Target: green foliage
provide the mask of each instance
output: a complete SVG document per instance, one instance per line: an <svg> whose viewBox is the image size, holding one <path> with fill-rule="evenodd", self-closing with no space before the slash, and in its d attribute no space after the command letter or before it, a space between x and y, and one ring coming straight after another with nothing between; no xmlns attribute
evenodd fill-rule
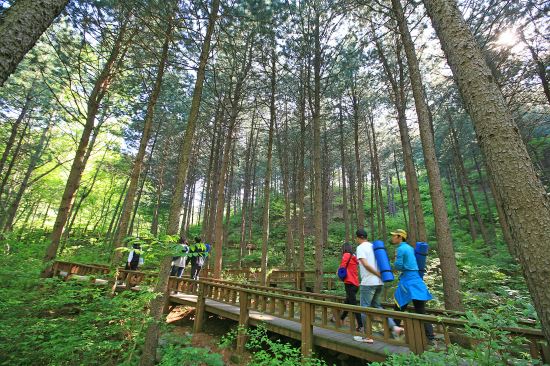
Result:
<svg viewBox="0 0 550 366"><path fill-rule="evenodd" d="M246 328L242 329L247 336L246 349L253 353L252 359L248 366L298 366L302 365L313 366L326 366L325 361L312 357L304 358L301 354L301 350L288 343L284 343L278 339L274 340L269 337L265 326L260 325L254 328ZM220 347L227 347L235 342L238 332L238 328L223 336L220 345Z"/></svg>
<svg viewBox="0 0 550 366"><path fill-rule="evenodd" d="M147 292L125 292L111 297L107 288L74 281L63 282L56 279L40 280L39 274L42 264L39 259L47 243L45 239L34 236L29 236L20 241L12 239L3 243L10 245L10 254L0 257L0 280L3 284L0 290L0 365L29 365L33 364L66 365L74 365L76 359L80 365L116 365L131 355L143 341L143 326L148 319L148 314L142 310L154 294Z"/></svg>
<svg viewBox="0 0 550 366"><path fill-rule="evenodd" d="M445 351L437 352L430 350L419 355L411 354L391 354L384 363L374 363L371 365L383 366L404 365L425 366L470 365L482 366L503 365L538 365L540 361L531 359L530 355L525 353L519 346L527 341L520 337L509 338L509 332L497 328L517 325L508 317L508 311L514 310L508 304L497 308L486 311L479 315L469 312L465 315L469 323L465 328L465 335L471 339L471 346L467 348L456 345L449 346Z"/></svg>
<svg viewBox="0 0 550 366"><path fill-rule="evenodd" d="M221 355L212 353L207 349L188 346L184 347L173 345L169 345L164 351L163 356L159 365L160 366L225 366Z"/></svg>

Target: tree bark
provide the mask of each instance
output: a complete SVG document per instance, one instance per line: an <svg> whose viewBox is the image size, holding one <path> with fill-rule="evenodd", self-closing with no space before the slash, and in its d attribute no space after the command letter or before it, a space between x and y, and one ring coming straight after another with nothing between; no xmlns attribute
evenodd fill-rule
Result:
<svg viewBox="0 0 550 366"><path fill-rule="evenodd" d="M298 269L303 272L305 269L305 189L306 178L305 173L305 144L300 142L299 147L298 169L297 186L297 212L299 213L297 219L297 229L299 250L298 251ZM300 90L298 99L299 111L300 139L302 142L306 140L306 87L304 66L301 64L300 77ZM300 281L301 287L300 291L305 289L304 281Z"/></svg>
<svg viewBox="0 0 550 366"><path fill-rule="evenodd" d="M182 147L180 152L176 183L176 188L173 197L168 220L167 234L175 236L178 232L180 215L184 189L186 184L189 163L202 95L203 86L210 47L210 43L218 13L220 3L219 0L212 0L212 9L209 15L208 25L199 60L199 65L186 130ZM158 295L151 301L150 306L152 319L146 331L145 340L142 356L140 360L140 366L153 366L156 360L156 352L160 326L163 310L167 300L168 284L169 275L171 270L171 256L167 256L161 261L158 280L156 285L154 291Z"/></svg>
<svg viewBox="0 0 550 366"><path fill-rule="evenodd" d="M16 214L18 208L24 193L28 186L29 179L37 164L44 150L46 144L47 138L47 134L51 125L49 123L43 130L39 141L30 159L30 161L22 181L20 185L15 198L8 209L6 223L5 221L4 231L11 231Z"/></svg>
<svg viewBox="0 0 550 366"><path fill-rule="evenodd" d="M95 121L101 102L105 96L116 74L117 66L122 50L123 43L127 30L127 20L125 19L117 36L110 54L95 82L95 84L87 103L86 121L75 155L59 207L56 219L51 236L51 242L46 251L44 258L44 262L49 262L55 259L62 234L67 220L68 214L73 204L75 193L79 186L86 163L85 156L89 141L94 128ZM41 277L50 277L52 273L50 265L41 272Z"/></svg>
<svg viewBox="0 0 550 366"><path fill-rule="evenodd" d="M241 237L239 255L239 268L242 268L242 261L245 254L246 244L246 235L247 219L250 196L251 177L251 173L253 157L252 151L254 142L256 115L256 108L254 108L252 115L251 125L249 137L246 152L245 161L245 165L243 195L241 214Z"/></svg>
<svg viewBox="0 0 550 366"><path fill-rule="evenodd" d="M212 9L210 13L208 25L199 60L199 66L197 72L197 78L195 84L192 101L183 142L180 152L175 188L169 214L167 232L170 234L177 234L178 232L180 215L186 181L190 162L189 158L191 154L201 101L207 63L210 50L210 45L215 23L218 17L218 12L220 4L220 0L212 0Z"/></svg>
<svg viewBox="0 0 550 366"><path fill-rule="evenodd" d="M436 155L435 146L432 130L430 113L425 98L419 64L400 0L391 0L398 24L401 37L406 55L419 127L425 164L428 176L430 193L434 215L438 254L441 264L445 305L446 309L461 311L464 310L460 293L459 271L456 262L444 195L442 190L441 177Z"/></svg>
<svg viewBox="0 0 550 366"><path fill-rule="evenodd" d="M346 172L345 170L346 164L344 144L344 131L343 119L342 106L343 105L339 104L339 116L340 148L341 164L342 186L342 194L343 208L342 206L343 214L343 218L345 229L345 239L348 243L351 239L349 216L347 201Z"/></svg>
<svg viewBox="0 0 550 366"><path fill-rule="evenodd" d="M29 127L30 122L27 122L18 140L14 151L9 164L0 184L0 198L1 200L5 189L13 168L15 164L19 157L19 154L23 145L23 141L27 134ZM7 198L6 201L7 203Z"/></svg>
<svg viewBox="0 0 550 366"><path fill-rule="evenodd" d="M270 99L270 117L268 137L266 164L266 169L264 182L263 223L262 249L261 266L261 285L266 286L267 277L268 255L270 221L270 196L272 165L272 155L274 131L275 127L276 113L275 101L276 95L276 62L275 39L272 39L273 47L271 51Z"/></svg>
<svg viewBox="0 0 550 366"><path fill-rule="evenodd" d="M281 132L275 119L275 131L277 138L277 149L279 157L280 166L284 199L285 203L285 214L286 236L286 243L285 264L288 269L295 269L295 253L293 231L293 227L291 219L291 206L290 181L290 167L287 149L288 147L288 142L287 138L288 134L288 122L285 118L284 129L284 138L281 142ZM273 99L273 104L276 102Z"/></svg>
<svg viewBox="0 0 550 366"><path fill-rule="evenodd" d="M314 16L314 29L313 33L314 41L314 97L313 120L312 124L313 132L313 153L314 183L314 217L315 239L315 282L314 291L319 294L322 289L323 283L323 254L324 244L323 221L323 206L322 171L321 130L321 94L321 51L319 23L320 23L320 10L317 8Z"/></svg>
<svg viewBox="0 0 550 366"><path fill-rule="evenodd" d="M456 156L456 160L458 172L465 187L467 191L474 210L474 214L480 230L483 240L486 245L492 249L495 249L494 244L492 240L489 236L486 228L481 217L481 214L475 197L464 165L463 158L460 147L455 128L452 120L449 116L449 120L451 128L451 133Z"/></svg>
<svg viewBox="0 0 550 366"><path fill-rule="evenodd" d="M379 212L380 220L380 224L378 233L379 237L383 238L387 237L386 231L385 216L385 205L383 200L382 191L381 176L376 137L374 123L374 116L369 114L368 118L370 122L370 130L373 136L368 140L372 140L373 154L373 159L371 164L375 173L375 177L377 188L375 192L377 204L377 211ZM369 135L369 130L367 127L367 135Z"/></svg>
<svg viewBox="0 0 550 366"><path fill-rule="evenodd" d="M421 204L418 182L412 154L412 150L406 117L406 104L404 72L399 48L396 56L399 69L399 80L397 80L393 74L380 42L377 39L375 42L378 53L391 86L395 108L397 112L397 117L403 153L403 159L405 168L407 196L409 215L409 241L413 243L417 241L427 242L427 238L423 210ZM374 29L372 31L374 35Z"/></svg>
<svg viewBox="0 0 550 366"><path fill-rule="evenodd" d="M35 44L39 38L66 6L69 0L18 0L10 7L6 11L0 18L0 51L0 87L1 87L10 75L15 71L17 66L26 54Z"/></svg>
<svg viewBox="0 0 550 366"><path fill-rule="evenodd" d="M254 35L250 33L248 41L250 43L245 45L248 49L245 55L245 62L239 72L234 90L233 97L228 99L231 101L229 124L226 135L226 142L224 147L223 156L220 172L220 182L218 183L216 213L215 218L214 261L214 278L221 278L223 242L223 220L224 198L225 179L230 160L230 152L233 142L233 136L237 123L237 118L240 111L240 104L243 97L243 89L246 78L250 70L252 64L253 44L253 39Z"/></svg>
<svg viewBox="0 0 550 366"><path fill-rule="evenodd" d="M547 280L550 276L550 252L539 242L547 237L550 227L550 199L536 173L520 135L517 126L474 38L463 18L455 1L447 0L423 0L458 86L466 108L473 120L475 131L487 164L490 176L503 205L507 221L510 225L512 237L534 305L538 314L546 340L550 342L550 292L547 288Z"/></svg>
<svg viewBox="0 0 550 366"><path fill-rule="evenodd" d="M134 205L135 197L138 188L139 178L141 174L147 147L149 143L155 111L155 107L162 88L162 83L167 61L173 26L170 18L165 34L163 46L153 88L149 97L140 144L134 162L126 195L126 198L122 207L121 216L117 233L114 240L115 253L112 264L116 265L121 261L122 253L119 249L123 244L123 240L127 233L130 219ZM136 208L139 204L135 203ZM143 181L146 181L144 176Z"/></svg>
<svg viewBox="0 0 550 366"><path fill-rule="evenodd" d="M402 208L402 212L404 217L405 227L408 227L408 223L403 194L403 191L401 183L400 174L398 167L397 162L395 151L395 149L394 148L393 153L394 166L395 170L397 179L400 195L400 199Z"/></svg>
<svg viewBox="0 0 550 366"><path fill-rule="evenodd" d="M26 116L29 110L31 102L31 92L28 92L24 105L16 120L12 125L11 131L4 150L0 159L0 176L3 171L4 167L12 148L17 136L17 134L19 127Z"/></svg>
<svg viewBox="0 0 550 366"><path fill-rule="evenodd" d="M353 86L352 90L353 122L354 122L354 142L355 160L357 179L356 183L357 193L357 224L358 228L364 228L365 222L364 198L363 181L363 175L361 161L360 156L359 133L359 121L360 117L359 112L359 101L357 100L357 96L355 86Z"/></svg>

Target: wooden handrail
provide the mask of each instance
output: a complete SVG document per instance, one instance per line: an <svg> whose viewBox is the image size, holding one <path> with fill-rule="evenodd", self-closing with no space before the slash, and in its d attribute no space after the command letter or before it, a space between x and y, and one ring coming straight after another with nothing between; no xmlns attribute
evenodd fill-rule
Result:
<svg viewBox="0 0 550 366"><path fill-rule="evenodd" d="M323 301L341 302L345 301L345 297L331 294L322 294L303 291L292 289L286 289L263 286L256 284L238 284L242 287L261 289L267 290L271 292L283 293L311 298L323 299ZM435 314L450 317L458 317L465 316L464 312L442 309L430 308L426 308L427 313ZM106 266L82 264L81 263L62 261L57 261L54 263L59 263L65 265L87 267L85 268L96 269L101 273L108 273L108 267ZM140 280L144 278L157 277L156 273L149 273L141 271L135 271L118 268L119 273L124 274L124 273L139 276L144 275L136 279L138 281L133 285L139 285ZM535 325L535 321L520 319L518 323L525 326L531 326ZM216 281L222 283L230 284L235 282L218 279L207 278L210 281ZM383 306L387 308L393 308L393 304L389 303L382 303ZM275 270L277 271L291 273L298 273L302 271ZM251 269L240 269L236 270L228 270L233 271L245 272ZM309 273L314 273L314 271L303 271ZM255 274L259 272L249 272Z"/></svg>
<svg viewBox="0 0 550 366"><path fill-rule="evenodd" d="M390 332L386 318L395 318L403 320L407 329L407 344L412 351L418 353L422 352L427 348L422 324L427 323L440 325L444 328L445 343L450 344L448 333L449 328L463 328L470 323L467 320L403 312L344 304L308 298L285 295L243 287L238 284L228 284L206 279L196 281L183 278L171 278L170 289L178 288L180 283L188 284L184 288L190 288L189 284L194 284L193 288L205 288L204 296L213 300L234 304L236 299L229 300L229 294L246 293L249 298L260 299L259 311L277 316L276 303L285 304L285 308L278 314L284 314L286 310L286 303L293 304L295 308L302 308L321 309L321 325L314 318L311 324L305 324L307 328L315 322L315 326L327 327L327 320L328 309L339 312L347 311L351 314L356 313L365 314L368 320L365 326L367 335L372 337L372 321L376 318L382 318L383 334L383 341L395 344L402 344L390 338ZM499 329L509 332L513 336L524 336L529 338L531 354L536 358L540 356L538 343L545 342L544 334L539 329L524 328L500 327ZM300 321L304 324L304 319L297 319L293 316L287 320ZM343 333L353 333L353 327L348 331ZM410 334L414 328L414 336ZM352 315L350 325L353 324ZM306 350L310 347L306 344ZM334 329L341 332L341 329Z"/></svg>
<svg viewBox="0 0 550 366"><path fill-rule="evenodd" d="M244 288L238 284L227 284L219 283L219 280L213 281L209 279L193 280L186 278L178 278L172 277L176 282L180 281L213 285L218 287L227 289L244 290L250 294L287 300L307 302L312 305L325 306L330 306L343 311L358 312L366 312L375 315L380 315L401 318L409 318L432 323L443 323L451 325L459 325L463 326L469 323L467 320L436 316L425 314L421 314L374 308L370 307L364 307L357 305L352 305L328 301L292 296L288 295L274 294L272 292L256 290ZM526 328L512 328L506 327L501 329L522 334L537 335L543 336L542 331L538 329Z"/></svg>
<svg viewBox="0 0 550 366"><path fill-rule="evenodd" d="M381 338L373 334L373 322L382 319L383 339L386 343L405 345L415 353L423 352L427 347L422 324L429 323L442 326L446 344L450 344L449 329L462 329L469 324L468 320L435 315L410 313L345 304L341 303L342 297L334 295L318 294L289 289L284 289L212 279L192 280L188 278L170 277L168 287L172 290L198 294L197 306L204 311L206 298L235 305L239 303L241 296L246 295L246 306L240 305L240 312L246 311L239 319L240 323L247 323L249 310L256 310L301 323L308 335L308 331L313 325L341 332L355 334L353 313L361 313L366 317L365 335ZM507 327L499 327L499 329L508 332L512 337L523 336L528 338L531 355L535 358L541 358L541 348L545 353L550 352L549 345L544 345L545 339L541 330L533 328ZM111 270L107 267L62 261L55 261L54 266L55 275L66 269L68 274L90 274L95 273L108 274ZM391 339L387 320L389 317L404 320L407 331L405 343ZM344 311L350 312L349 322L350 328L344 331L340 327L339 316L334 327L328 324L328 313L337 314ZM139 285L144 279L156 278L156 274L120 269L119 273L126 274L126 288L130 285L128 278L133 277ZM302 350L307 353L311 349L312 335L302 337ZM297 309L306 309L306 319L295 317ZM199 329L204 318L199 314L195 319L200 322L194 325ZM316 316L320 310L320 321ZM456 316L459 312L448 312Z"/></svg>

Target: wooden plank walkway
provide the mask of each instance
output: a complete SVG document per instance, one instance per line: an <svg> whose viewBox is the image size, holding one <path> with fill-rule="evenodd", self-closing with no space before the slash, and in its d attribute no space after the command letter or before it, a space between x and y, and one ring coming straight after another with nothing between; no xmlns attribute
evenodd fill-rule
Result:
<svg viewBox="0 0 550 366"><path fill-rule="evenodd" d="M382 361L386 359L387 354L396 353L411 353L408 347L389 344L377 340L372 344L368 344L360 342L354 341L351 335L316 326L313 326L313 343L317 346L343 353L371 361ZM252 310L249 313L249 324L253 325L264 324L269 331L295 339L300 340L302 332L300 323ZM239 304L235 305L227 304L209 299L205 299L205 310L210 313L239 322L240 309ZM179 293L170 295L170 301L172 304L196 306L197 302L197 295Z"/></svg>
<svg viewBox="0 0 550 366"><path fill-rule="evenodd" d="M268 287L217 279L208 278L195 281L188 278L169 277L168 290L171 295L167 294L172 305L183 304L196 307L194 331L200 332L207 311L237 321L242 327L264 323L270 331L301 341L302 355L309 356L314 345L371 361L384 360L387 353L401 353L412 352L418 355L428 349L439 351L453 343L472 345L475 341L464 334L469 321L460 318L458 314L431 309L438 316L417 314L383 309L368 308L343 304L340 296L317 294L296 290ZM118 281L117 290L137 290L151 288L157 280L157 274L117 269L115 278L107 280L110 270L103 266L57 261L54 265L54 275L58 275L66 280L70 278L106 285ZM539 328L529 327L499 327L518 342L518 347L511 351L515 355L527 352L535 359L548 363L550 359L550 346ZM338 320L343 311L362 314L366 320L362 334L374 338L374 345L354 341L352 336L356 335L354 316L349 316L343 324ZM389 328L388 317L401 320L405 329L405 338L393 339ZM426 323L433 324L439 347L429 345L423 328ZM243 334L239 332L237 348L241 350L244 346ZM280 280L292 271L281 271ZM336 324L330 321L331 315L336 319Z"/></svg>

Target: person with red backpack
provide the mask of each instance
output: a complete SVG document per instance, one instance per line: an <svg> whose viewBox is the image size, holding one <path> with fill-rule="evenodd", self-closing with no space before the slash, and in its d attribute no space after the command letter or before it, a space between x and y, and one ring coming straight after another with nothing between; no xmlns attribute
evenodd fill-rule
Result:
<svg viewBox="0 0 550 366"><path fill-rule="evenodd" d="M342 258L339 270L339 277L344 281L346 295L345 304L357 305L356 295L359 288L358 265L358 261L353 251L353 247L351 243L347 242L342 245ZM358 313L354 313L357 324L356 330L361 332L363 327L361 315ZM349 313L345 310L341 315L340 319L343 321ZM345 276L343 279L344 271L341 270L345 268Z"/></svg>

